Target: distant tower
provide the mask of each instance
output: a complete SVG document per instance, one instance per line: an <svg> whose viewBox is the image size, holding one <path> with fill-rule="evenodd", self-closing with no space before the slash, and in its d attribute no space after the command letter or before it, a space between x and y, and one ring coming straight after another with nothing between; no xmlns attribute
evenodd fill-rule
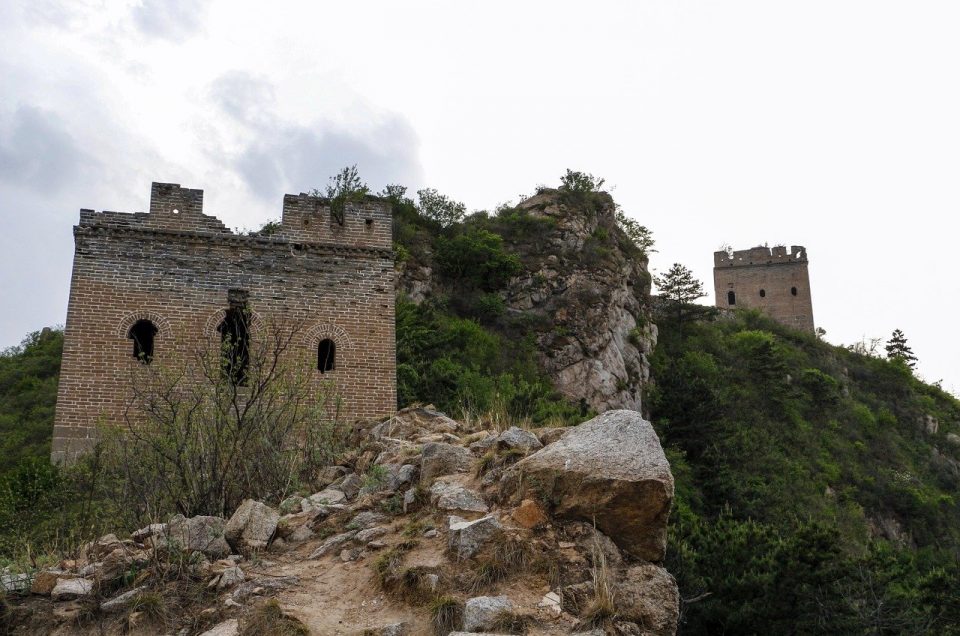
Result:
<svg viewBox="0 0 960 636"><path fill-rule="evenodd" d="M730 309L741 308L759 308L776 320L799 330L814 331L814 325L806 249L802 246L791 246L789 254L785 246L769 248L763 246L739 251L718 251L714 253L714 281L717 307Z"/></svg>

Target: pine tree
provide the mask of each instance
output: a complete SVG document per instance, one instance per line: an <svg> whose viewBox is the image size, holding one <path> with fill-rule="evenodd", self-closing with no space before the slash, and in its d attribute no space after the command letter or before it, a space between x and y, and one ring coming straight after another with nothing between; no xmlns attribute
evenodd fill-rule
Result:
<svg viewBox="0 0 960 636"><path fill-rule="evenodd" d="M697 299L706 295L702 282L695 278L691 270L679 263L674 263L665 275L655 277L655 281L661 296L671 304L676 313L676 318L678 329L681 334L684 320L688 317L697 313L697 307L692 303Z"/></svg>
<svg viewBox="0 0 960 636"><path fill-rule="evenodd" d="M900 329L895 329L885 347L888 359L893 360L900 360L911 369L915 369L917 358L907 343L907 339Z"/></svg>

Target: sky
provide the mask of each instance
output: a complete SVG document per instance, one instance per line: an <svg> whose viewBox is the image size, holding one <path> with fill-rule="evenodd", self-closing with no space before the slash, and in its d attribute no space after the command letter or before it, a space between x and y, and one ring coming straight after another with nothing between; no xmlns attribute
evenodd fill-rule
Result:
<svg viewBox="0 0 960 636"><path fill-rule="evenodd" d="M375 191L390 183L437 189L477 210L517 201L540 185L556 185L567 167L603 176L623 211L651 229L657 242L650 266L658 274L677 261L689 266L712 294L712 254L722 246L803 245L808 249L815 320L831 343L848 344L903 330L919 360L919 375L960 393L960 346L953 327L960 312L960 280L955 241L960 222L960 4L953 0L662 1L524 2L357 1L353 2L248 2L240 0L2 1L0 9L0 347L16 344L29 332L65 321L73 249L72 230L81 209L146 211L152 180L205 189L205 210L234 228L255 228L280 214L282 195L324 186L339 168L353 163Z"/></svg>

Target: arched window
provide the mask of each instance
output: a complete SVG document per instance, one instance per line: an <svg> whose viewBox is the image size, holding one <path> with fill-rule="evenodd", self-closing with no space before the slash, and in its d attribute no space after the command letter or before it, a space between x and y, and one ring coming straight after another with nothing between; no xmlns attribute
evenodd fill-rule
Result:
<svg viewBox="0 0 960 636"><path fill-rule="evenodd" d="M317 369L322 373L335 370L336 344L330 339L323 339L318 346L318 356Z"/></svg>
<svg viewBox="0 0 960 636"><path fill-rule="evenodd" d="M797 296L798 292L797 288L795 287L791 287L791 293L793 296Z"/></svg>
<svg viewBox="0 0 960 636"><path fill-rule="evenodd" d="M227 310L223 321L217 329L221 336L221 344L222 362L224 374L235 384L242 385L246 384L249 361L249 312L244 306L234 306Z"/></svg>
<svg viewBox="0 0 960 636"><path fill-rule="evenodd" d="M761 298L765 297L766 295L765 289L760 289L759 294Z"/></svg>
<svg viewBox="0 0 960 636"><path fill-rule="evenodd" d="M735 305L736 303L736 296L734 291L728 291L728 296L727 294L728 301L728 305Z"/></svg>
<svg viewBox="0 0 960 636"><path fill-rule="evenodd" d="M149 364L152 360L154 353L154 340L158 330L156 326L149 320L142 319L135 322L131 327L128 333L128 338L133 340L133 357L145 364Z"/></svg>

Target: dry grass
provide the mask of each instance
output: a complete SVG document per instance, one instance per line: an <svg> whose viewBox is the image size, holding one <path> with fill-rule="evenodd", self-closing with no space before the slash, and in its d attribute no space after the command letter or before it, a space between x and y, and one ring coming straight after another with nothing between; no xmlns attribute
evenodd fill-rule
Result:
<svg viewBox="0 0 960 636"><path fill-rule="evenodd" d="M306 625L297 619L285 613L275 599L270 599L257 607L243 623L240 632L240 636L309 636L310 632Z"/></svg>
<svg viewBox="0 0 960 636"><path fill-rule="evenodd" d="M594 565L592 570L593 597L590 602L580 616L580 627L593 627L606 624L616 616L616 607L614 593L611 582L610 574L606 559L598 544L593 547L592 561Z"/></svg>
<svg viewBox="0 0 960 636"><path fill-rule="evenodd" d="M497 633L508 634L526 634L532 621L530 617L519 615L509 611L502 611L494 620L491 626L492 630Z"/></svg>
<svg viewBox="0 0 960 636"><path fill-rule="evenodd" d="M446 595L435 598L431 604L430 608L434 633L438 636L445 636L459 629L462 623L464 606L463 602L454 597Z"/></svg>
<svg viewBox="0 0 960 636"><path fill-rule="evenodd" d="M525 571L533 560L533 552L528 543L517 538L509 537L492 552L477 559L475 566L465 574L465 580L464 587L469 593L474 594L489 588L515 574Z"/></svg>
<svg viewBox="0 0 960 636"><path fill-rule="evenodd" d="M419 544L413 540L407 540L388 549L377 557L373 564L373 568L381 588L388 593L395 593L403 587L403 579L401 567L406 554Z"/></svg>
<svg viewBox="0 0 960 636"><path fill-rule="evenodd" d="M527 454L524 450L517 448L498 449L497 447L493 447L482 456L476 463L474 467L474 476L479 478L493 469L505 467L514 463L525 457Z"/></svg>

